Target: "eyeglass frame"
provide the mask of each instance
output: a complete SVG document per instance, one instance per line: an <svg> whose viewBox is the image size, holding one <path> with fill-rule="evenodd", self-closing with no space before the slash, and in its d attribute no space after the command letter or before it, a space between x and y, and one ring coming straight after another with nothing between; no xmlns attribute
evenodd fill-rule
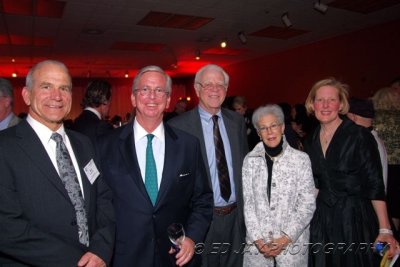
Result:
<svg viewBox="0 0 400 267"><path fill-rule="evenodd" d="M256 130L261 133L264 132L277 132L279 128L277 128L283 124L284 123L273 123L269 126L266 126L260 127Z"/></svg>
<svg viewBox="0 0 400 267"><path fill-rule="evenodd" d="M208 83L204 84L199 82L197 82L198 86L199 84L201 88L207 91L209 91L213 89L217 89L218 91L222 90L226 90L227 89L227 85L225 84L218 84Z"/></svg>
<svg viewBox="0 0 400 267"><path fill-rule="evenodd" d="M144 97L148 97L152 94L150 93L154 93L154 94L157 98L161 98L165 96L169 96L170 94L171 93L164 89L163 89L160 87L153 88L146 87L142 88L137 88L133 91L136 93L140 93L139 94ZM161 93L163 94L160 94Z"/></svg>

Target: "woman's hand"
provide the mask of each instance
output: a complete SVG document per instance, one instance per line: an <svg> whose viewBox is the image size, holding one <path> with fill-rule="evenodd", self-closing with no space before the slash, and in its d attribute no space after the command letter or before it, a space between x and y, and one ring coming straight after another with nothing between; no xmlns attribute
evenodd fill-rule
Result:
<svg viewBox="0 0 400 267"><path fill-rule="evenodd" d="M385 242L388 244L389 244L388 258L392 258L396 253L396 250L400 249L398 248L399 244L392 234L379 234L375 241L375 245L378 242Z"/></svg>
<svg viewBox="0 0 400 267"><path fill-rule="evenodd" d="M290 239L285 235L282 236L276 239L274 239L270 242L267 245L269 249L269 256L274 257L278 255L287 247L290 242Z"/></svg>

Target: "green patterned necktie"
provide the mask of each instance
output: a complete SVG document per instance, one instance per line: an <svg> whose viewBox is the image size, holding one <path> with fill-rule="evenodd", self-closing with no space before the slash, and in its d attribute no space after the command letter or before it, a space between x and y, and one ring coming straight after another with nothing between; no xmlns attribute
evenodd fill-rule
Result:
<svg viewBox="0 0 400 267"><path fill-rule="evenodd" d="M147 139L146 158L145 179L145 186L153 205L154 206L156 202L158 191L157 175L157 171L153 153L152 145L152 141L155 135L151 134L146 135L148 140Z"/></svg>

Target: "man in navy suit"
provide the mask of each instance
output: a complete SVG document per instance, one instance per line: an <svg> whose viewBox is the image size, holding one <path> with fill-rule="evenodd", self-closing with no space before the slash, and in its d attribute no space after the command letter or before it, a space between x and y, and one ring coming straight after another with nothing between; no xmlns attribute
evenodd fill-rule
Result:
<svg viewBox="0 0 400 267"><path fill-rule="evenodd" d="M243 117L235 112L221 107L226 96L229 83L229 76L222 68L216 65L210 64L203 67L196 73L194 85L199 101L199 106L170 120L169 124L196 136L200 140L202 154L207 168L208 181L213 189L214 199L214 208L213 219L210 229L207 234L205 245L205 249L202 254L204 267L242 267L242 257L245 234L245 229L243 213L242 180L242 175L241 171L243 160L248 151L246 128ZM214 120L216 115L221 137L222 137L228 172L229 172L230 196L225 198L221 189L219 178L218 161L216 155L214 133Z"/></svg>
<svg viewBox="0 0 400 267"><path fill-rule="evenodd" d="M63 120L71 110L72 96L72 87L71 78L65 65L61 62L48 60L39 63L32 68L26 77L26 86L22 91L23 99L29 107L29 115L16 126L0 131L0 266L72 266L103 267L111 261L115 231L114 215L111 200L111 191L106 185L97 169L93 146L88 138L82 134L64 129ZM73 164L67 164L70 168L66 171L57 159L58 144L51 138L54 134L61 137L65 148L63 155L69 155ZM68 185L74 184L74 189L64 185L64 180L60 179L66 175L73 178ZM87 234L82 242L82 228ZM78 195L80 204L78 208L75 203ZM81 214L86 214L86 220L81 219Z"/></svg>
<svg viewBox="0 0 400 267"><path fill-rule="evenodd" d="M191 266L199 266L201 257L195 256L195 243L203 242L212 216L212 193L208 184L206 171L201 154L199 142L195 137L163 123L163 112L170 105L171 79L163 70L156 66L149 66L140 70L134 80L131 97L132 104L136 111L136 116L132 122L120 128L116 129L110 134L100 139L97 147L101 156L101 165L106 181L112 189L115 197L114 204L116 215L117 231L115 252L113 263L113 267L140 266L150 267L181 266L187 264ZM179 244L179 252L172 249L167 233L168 226L174 222L183 224L187 236ZM150 146L156 167L156 172L155 185L151 189L147 186L150 172L145 166L152 161L145 155Z"/></svg>

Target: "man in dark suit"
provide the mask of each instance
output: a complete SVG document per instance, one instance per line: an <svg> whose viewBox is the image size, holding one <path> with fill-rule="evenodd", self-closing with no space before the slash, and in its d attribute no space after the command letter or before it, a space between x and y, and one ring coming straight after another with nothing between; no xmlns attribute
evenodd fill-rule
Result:
<svg viewBox="0 0 400 267"><path fill-rule="evenodd" d="M221 107L226 95L229 82L229 76L220 66L210 64L203 67L196 73L194 86L199 100L199 106L192 110L170 120L169 124L196 136L200 141L203 158L207 169L208 178L214 194L214 210L212 223L206 238L205 249L203 253L203 266L219 266L223 267L242 266L242 256L245 234L245 230L243 214L243 205L241 171L243 160L248 150L246 128L243 117L233 111ZM222 139L222 147L217 145ZM225 174L227 167L229 175Z"/></svg>
<svg viewBox="0 0 400 267"><path fill-rule="evenodd" d="M109 114L110 107L111 103L111 97L112 93L111 89L111 85L109 82L102 80L95 80L90 82L86 90L85 95L81 103L81 105L84 109L80 115L75 119L72 129L73 129L87 136L95 143L98 136L105 134L112 130L113 128L111 124L104 120Z"/></svg>
<svg viewBox="0 0 400 267"><path fill-rule="evenodd" d="M71 110L72 90L71 79L67 69L62 62L48 60L39 63L32 68L26 77L26 86L22 91L23 99L29 107L29 116L16 126L0 132L0 266L100 266L104 267L111 261L115 230L114 215L111 200L111 192L99 174L94 159L94 149L89 139L81 134L64 129L63 120Z"/></svg>
<svg viewBox="0 0 400 267"><path fill-rule="evenodd" d="M151 267L182 266L188 263L192 266L198 266L200 257L194 257L195 243L203 242L212 216L212 193L207 181L205 168L201 155L199 143L195 137L163 123L163 112L169 106L171 90L171 79L163 70L156 66L148 66L139 71L134 80L131 97L132 104L136 109L136 116L132 122L115 130L111 134L100 139L97 147L101 156L101 164L106 181L112 189L115 196L114 205L116 213L117 233L113 267L140 266ZM182 224L187 236L179 243L179 252L173 250L167 234L167 227L174 222Z"/></svg>

